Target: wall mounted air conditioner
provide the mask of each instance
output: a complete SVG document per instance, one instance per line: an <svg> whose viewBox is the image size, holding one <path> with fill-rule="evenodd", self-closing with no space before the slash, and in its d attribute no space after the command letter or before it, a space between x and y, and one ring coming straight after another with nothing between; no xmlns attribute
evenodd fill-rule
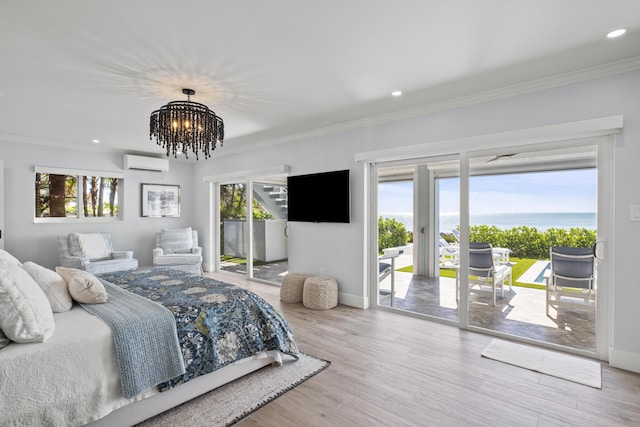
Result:
<svg viewBox="0 0 640 427"><path fill-rule="evenodd" d="M169 160L164 158L149 157L136 155L124 154L124 169L127 170L133 169L140 170L154 171L161 172L169 172Z"/></svg>

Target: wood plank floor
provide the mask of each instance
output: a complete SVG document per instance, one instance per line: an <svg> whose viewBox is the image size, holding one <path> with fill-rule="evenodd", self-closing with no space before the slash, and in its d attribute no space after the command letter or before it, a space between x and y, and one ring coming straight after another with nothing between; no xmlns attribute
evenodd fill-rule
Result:
<svg viewBox="0 0 640 427"><path fill-rule="evenodd" d="M481 353L493 337L436 323L375 309L364 310L343 306L324 311L308 310L301 304L280 303L278 287L250 281L237 274L222 272L207 275L250 289L282 311L292 327L301 351L333 362L329 368L242 420L238 426L497 426L640 426L640 375L602 365L602 390L555 378L481 357Z"/></svg>

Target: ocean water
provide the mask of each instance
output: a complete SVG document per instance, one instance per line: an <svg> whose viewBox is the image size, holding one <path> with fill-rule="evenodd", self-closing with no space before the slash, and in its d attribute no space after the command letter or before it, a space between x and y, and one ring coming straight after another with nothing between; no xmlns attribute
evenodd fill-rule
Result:
<svg viewBox="0 0 640 427"><path fill-rule="evenodd" d="M596 212L564 213L506 213L484 214L470 214L470 225L482 225L495 226L500 229L509 229L521 226L534 227L539 231L545 231L550 228L579 228L596 229ZM440 232L447 232L456 228L459 224L459 214L444 213L440 215ZM413 231L413 215L410 213L380 213L380 216L394 218L398 221L404 224L408 231Z"/></svg>

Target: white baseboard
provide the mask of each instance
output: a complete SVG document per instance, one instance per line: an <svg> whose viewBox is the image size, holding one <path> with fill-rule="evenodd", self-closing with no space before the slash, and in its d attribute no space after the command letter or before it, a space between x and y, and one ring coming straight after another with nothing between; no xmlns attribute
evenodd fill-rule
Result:
<svg viewBox="0 0 640 427"><path fill-rule="evenodd" d="M609 365L613 367L622 369L638 373L640 373L640 354L636 353L627 352L610 348L609 355Z"/></svg>
<svg viewBox="0 0 640 427"><path fill-rule="evenodd" d="M338 298L339 303L345 305L357 308L365 309L369 307L369 302L368 298L363 297L350 294L339 293Z"/></svg>

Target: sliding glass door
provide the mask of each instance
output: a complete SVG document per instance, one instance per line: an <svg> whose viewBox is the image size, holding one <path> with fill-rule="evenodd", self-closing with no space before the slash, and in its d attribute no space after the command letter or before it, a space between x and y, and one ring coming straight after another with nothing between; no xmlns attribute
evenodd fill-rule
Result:
<svg viewBox="0 0 640 427"><path fill-rule="evenodd" d="M376 306L440 319L470 329L606 359L608 345L607 280L609 276L606 255L609 242L611 173L607 170L611 148L610 136L462 153L457 156L422 157L417 160L377 162L371 168L376 185L371 187L377 209L371 215L377 222L375 267L378 273L375 292L370 293ZM558 261L553 267L550 254L553 247L567 247L570 254L582 254L580 261L591 265L591 272L576 285L575 278L562 277ZM387 239L403 225L410 237L406 243ZM391 260L396 261L390 271L386 265Z"/></svg>
<svg viewBox="0 0 640 427"><path fill-rule="evenodd" d="M451 226L457 223L459 212L458 160L454 157L434 157L415 162L398 162L379 165L377 169L378 231L378 283L377 306L392 308L426 316L458 322L457 273L459 266L458 228Z"/></svg>
<svg viewBox="0 0 640 427"><path fill-rule="evenodd" d="M220 251L220 269L224 271L228 271L236 273L246 274L247 248L247 216L246 212L247 198L247 184L242 182L225 184L220 185L220 220L219 229L221 246Z"/></svg>
<svg viewBox="0 0 640 427"><path fill-rule="evenodd" d="M215 181L215 177L209 177L212 183L217 182L213 187L213 209L218 210L210 216L218 223L213 226L215 235L213 241L219 242L219 251L213 252L219 254L217 269L245 275L250 278L279 285L288 271L288 228L287 223L288 207L286 167L275 168L273 173L257 174L253 176L249 174L242 180L219 177L220 181Z"/></svg>
<svg viewBox="0 0 640 427"><path fill-rule="evenodd" d="M272 178L264 178L253 182L253 197L251 221L253 222L252 233L253 256L252 261L252 277L281 285L283 276L288 272L288 255L287 222L288 204L286 179L282 177L274 177Z"/></svg>
<svg viewBox="0 0 640 427"><path fill-rule="evenodd" d="M596 299L598 279L592 251L598 238L597 217L598 186L597 145L582 145L565 148L536 151L518 149L469 157L469 240L471 245L481 242L491 246L489 252L493 257L493 277L479 277L470 271L468 316L469 325L501 333L590 352L596 352ZM582 265L592 265L593 278L557 279L557 273L569 278L569 272L559 272L558 268L573 262ZM586 253L583 258L564 258L551 264L550 253L551 247L569 247L571 252ZM562 295L558 295L559 289L565 289ZM470 268L474 266L470 256Z"/></svg>

